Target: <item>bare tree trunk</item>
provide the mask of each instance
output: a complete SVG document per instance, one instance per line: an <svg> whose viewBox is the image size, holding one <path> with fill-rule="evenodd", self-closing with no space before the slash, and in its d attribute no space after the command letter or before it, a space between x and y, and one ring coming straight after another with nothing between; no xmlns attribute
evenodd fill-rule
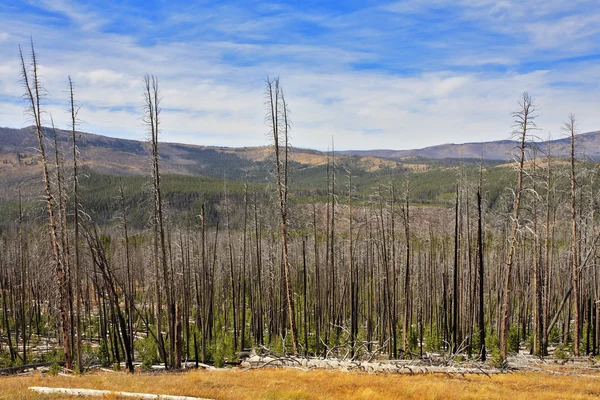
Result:
<svg viewBox="0 0 600 400"><path fill-rule="evenodd" d="M173 294L168 265L161 192L159 165L158 138L159 132L159 115L160 117L158 78L145 74L144 81L145 113L145 121L148 125L151 137L153 175L154 203L154 216L155 252L157 251L156 246L160 248L160 256L155 254L155 262L157 266L157 275L159 262L162 267L162 274L167 305L167 322L169 342L168 363L167 367L173 368L175 364L175 307L172 296ZM167 359L160 329L162 315L160 303L160 289L157 289L157 332L160 339L158 344L166 363Z"/></svg>
<svg viewBox="0 0 600 400"><path fill-rule="evenodd" d="M483 231L482 227L481 186L481 182L477 191L478 213L478 232L477 236L478 258L479 292L479 328L480 358L482 362L486 362L485 325L484 294L484 282L485 276L484 276Z"/></svg>
<svg viewBox="0 0 600 400"><path fill-rule="evenodd" d="M580 324L579 277L577 238L577 224L576 201L576 187L575 164L575 146L576 120L574 115L570 113L568 120L565 124L564 129L570 136L570 174L571 196L571 241L572 271L573 293L574 315L574 333L573 350L575 356L579 356Z"/></svg>
<svg viewBox="0 0 600 400"><path fill-rule="evenodd" d="M513 218L511 235L509 241L509 250L506 264L503 306L502 315L500 346L500 353L503 360L507 359L507 344L509 325L509 319L511 292L511 277L517 239L517 234L519 226L519 219L523 185L525 154L525 149L528 131L535 126L534 121L536 108L532 100L528 94L524 92L522 102L519 103L520 110L512 114L515 119L515 134L518 134L520 140L517 177L517 186L513 206Z"/></svg>
<svg viewBox="0 0 600 400"><path fill-rule="evenodd" d="M7 303L8 291L5 284L5 279L3 268L4 264L0 258L0 292L2 295L2 310L4 330L6 331L7 341L8 348L11 362L14 362L19 352L14 348L12 341L12 335L9 316L9 306ZM8 276L8 271L6 271L6 276Z"/></svg>
<svg viewBox="0 0 600 400"><path fill-rule="evenodd" d="M533 293L534 300L533 309L533 346L532 351L534 355L543 355L543 337L542 333L543 327L542 302L542 290L538 243L538 228L537 203L536 180L536 164L535 151L534 149L533 172L533 203L532 207L533 217Z"/></svg>
<svg viewBox="0 0 600 400"><path fill-rule="evenodd" d="M459 316L460 312L459 307L459 248L460 244L459 227L459 188L457 184L456 191L455 214L454 247L453 288L453 319L452 323L453 327L452 342L452 353L459 351L460 341L459 335L460 330L459 323Z"/></svg>
<svg viewBox="0 0 600 400"><path fill-rule="evenodd" d="M551 207L552 209L551 200L551 152L549 140L546 148L547 154L546 163L547 161L546 194L545 205L546 209L545 220L545 228L544 249L545 253L544 260L544 266L543 303L542 313L543 314L541 330L542 336L542 346L541 351L542 355L546 355L548 346L548 335L547 326L549 322L549 310L550 290L549 286L550 282L550 277L552 250L550 238L552 230L551 225Z"/></svg>
<svg viewBox="0 0 600 400"><path fill-rule="evenodd" d="M130 261L130 247L125 204L124 192L122 182L120 182L119 191L120 189L120 197L122 220L122 224L125 248L126 278L127 276L125 294L125 310L127 317L128 327L130 334L130 342L129 347L132 352L130 356L133 361L134 356L133 352L134 346L134 339L135 335L134 326L134 315L135 299L136 299Z"/></svg>
<svg viewBox="0 0 600 400"><path fill-rule="evenodd" d="M107 288L111 308L115 315L118 325L114 330L115 339L113 346L118 359L118 346L119 340L116 333L120 330L122 341L125 349L126 364L129 372L134 373L133 358L132 360L133 350L130 346L131 344L130 336L134 333L128 331L127 325L120 306L120 302L117 290L119 285L109 265L108 259L106 255L106 251L97 232L96 226L94 225L87 231L87 239L94 264L98 267L100 271Z"/></svg>
<svg viewBox="0 0 600 400"><path fill-rule="evenodd" d="M405 358L408 353L408 332L410 325L409 317L410 313L411 298L410 289L410 278L411 274L410 257L410 217L409 212L410 196L409 185L407 180L406 195L406 199L404 217L406 248L405 272L404 289L405 297L403 319L403 351Z"/></svg>
<svg viewBox="0 0 600 400"><path fill-rule="evenodd" d="M244 352L245 344L246 313L246 284L247 280L246 275L246 264L247 242L248 209L248 182L246 181L244 188L244 213L242 255L242 266L241 281L242 287L241 306L240 313L241 311L240 338L240 350Z"/></svg>
<svg viewBox="0 0 600 400"><path fill-rule="evenodd" d="M234 351L238 344L238 311L236 305L236 278L234 260L233 252L234 254L232 239L231 234L230 211L230 206L228 198L226 186L224 186L225 208L227 224L228 244L229 258L230 274L232 306L233 329L234 339Z"/></svg>
<svg viewBox="0 0 600 400"><path fill-rule="evenodd" d="M62 345L67 369L72 368L72 358L70 344L70 328L68 312L68 303L65 270L63 262L62 251L57 239L57 228L53 201L54 197L52 193L45 149L43 128L41 118L41 83L38 76L38 65L35 51L32 40L31 44L32 72L28 71L21 49L19 47L22 72L22 78L26 92L25 96L30 103L30 107L29 111L34 120L42 162L43 177L44 183L47 208L49 217L50 239L52 249L60 300L59 301L59 307L61 318Z"/></svg>
<svg viewBox="0 0 600 400"><path fill-rule="evenodd" d="M209 314L208 312L209 304L207 299L209 290L208 285L208 272L206 248L206 241L205 206L203 202L201 210L201 242L202 250L201 248L202 280L202 297L201 312L202 318L201 322L202 330L202 343L201 352L202 362L206 363L206 354L208 338L208 318Z"/></svg>
<svg viewBox="0 0 600 400"><path fill-rule="evenodd" d="M78 165L78 153L76 131L78 110L75 106L74 93L74 87L70 75L68 78L69 85L70 103L71 122L73 146L73 186L74 234L75 288L75 301L76 299L75 322L76 326L75 347L77 362L77 367L81 373L83 370L82 345L81 308L81 272L79 248L79 196Z"/></svg>
<svg viewBox="0 0 600 400"><path fill-rule="evenodd" d="M280 222L285 281L290 328L292 335L293 354L297 356L298 348L297 331L295 321L294 302L293 293L291 285L290 268L288 249L287 218L287 206L286 202L288 189L284 184L286 171L282 171L282 166L281 159L279 130L282 126L284 130L285 141L287 142L289 124L287 120L287 105L284 99L279 83L279 79L271 80L267 79L267 93L269 97L269 113L271 126L274 142L276 169L277 189L279 200ZM281 112L285 121L283 127L279 118Z"/></svg>
<svg viewBox="0 0 600 400"><path fill-rule="evenodd" d="M356 345L356 340L358 333L358 275L356 271L356 267L354 261L354 243L353 220L352 195L352 170L349 173L349 182L348 205L349 212L348 216L349 220L349 253L350 279L350 301L351 327L350 331L351 351L351 357L355 357Z"/></svg>
<svg viewBox="0 0 600 400"><path fill-rule="evenodd" d="M27 343L25 306L27 294L27 266L25 260L25 247L23 235L23 214L22 207L21 188L20 185L18 190L19 204L18 242L19 260L20 282L21 286L20 297L21 313L21 328L23 339L23 356L22 358L23 364L27 364ZM0 275L0 281L2 278L0 273Z"/></svg>
<svg viewBox="0 0 600 400"><path fill-rule="evenodd" d="M335 162L335 151L334 142L332 136L331 165L331 189L330 193L331 201L331 229L330 233L331 237L328 241L329 245L328 253L329 267L331 272L330 283L331 300L330 301L330 311L329 318L335 323L337 314L336 309L336 304L337 300L336 293L337 280L336 275L335 252L335 207L336 203L335 186L335 171L336 167Z"/></svg>
<svg viewBox="0 0 600 400"><path fill-rule="evenodd" d="M70 343L69 345L72 350L75 341L74 332L73 306L72 285L72 272L70 266L69 238L68 234L67 223L66 196L66 191L64 179L64 163L59 151L57 136L58 136L52 117L50 115L52 129L54 136L55 160L56 182L56 188L58 193L57 210L57 217L59 226L60 240L61 246L63 250L62 254L66 280L65 281L65 290L67 298L70 331L69 337Z"/></svg>

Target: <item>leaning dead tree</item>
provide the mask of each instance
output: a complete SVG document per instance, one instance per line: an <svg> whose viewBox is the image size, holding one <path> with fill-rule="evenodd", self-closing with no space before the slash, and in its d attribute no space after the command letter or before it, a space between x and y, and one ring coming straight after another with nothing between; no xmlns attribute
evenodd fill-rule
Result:
<svg viewBox="0 0 600 400"><path fill-rule="evenodd" d="M292 338L293 354L297 356L298 348L297 331L295 322L294 301L290 272L290 263L288 249L287 215L288 179L288 143L290 123L288 119L288 109L278 78L272 80L267 77L267 120L273 136L276 170L277 191L279 202L279 207L281 238L283 257L283 264L285 280L286 298L288 307L289 321ZM282 139L284 144L282 149Z"/></svg>
<svg viewBox="0 0 600 400"><path fill-rule="evenodd" d="M92 260L94 264L98 269L107 289L107 295L112 313L116 318L117 322L113 328L114 332L115 342L120 343L124 351L126 362L126 366L129 372L134 373L133 359L134 355L130 337L134 333L129 330L121 306L119 291L120 286L115 276L108 257L106 253L106 249L95 224L91 223L87 228L86 226L85 237L89 247Z"/></svg>
<svg viewBox="0 0 600 400"><path fill-rule="evenodd" d="M34 46L31 39L31 61L29 67L26 63L21 49L19 46L22 82L25 89L25 97L29 104L28 112L34 122L42 163L42 170L49 225L49 233L59 294L59 307L61 318L62 345L66 363L66 368L71 368L72 359L70 335L69 306L67 279L61 245L58 240L56 215L53 195L48 167L45 145L45 138L42 117L41 103L44 91L42 84L39 79L39 68L38 61Z"/></svg>

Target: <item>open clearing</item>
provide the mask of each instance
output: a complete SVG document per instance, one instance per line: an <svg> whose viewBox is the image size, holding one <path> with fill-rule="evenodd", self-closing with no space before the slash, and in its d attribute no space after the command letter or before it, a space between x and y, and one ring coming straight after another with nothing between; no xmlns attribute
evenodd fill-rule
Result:
<svg viewBox="0 0 600 400"><path fill-rule="evenodd" d="M69 398L73 397L39 395L27 389L32 386L96 389L204 397L216 399L333 399L448 399L452 398L475 399L595 399L600 397L600 373L581 376L553 375L548 373L532 372L521 372L488 376L482 375L406 375L353 373L323 370L306 371L292 368L266 369L243 371L238 369L228 370L200 371L196 370L177 373L137 373L133 375L122 373L99 372L80 376L42 376L39 372L32 375L0 378L0 399L16 399Z"/></svg>

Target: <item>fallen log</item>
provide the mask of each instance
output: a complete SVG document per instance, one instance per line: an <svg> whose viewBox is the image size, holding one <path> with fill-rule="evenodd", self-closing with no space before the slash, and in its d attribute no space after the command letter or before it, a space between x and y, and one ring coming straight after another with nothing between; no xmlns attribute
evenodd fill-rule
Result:
<svg viewBox="0 0 600 400"><path fill-rule="evenodd" d="M57 364L62 367L65 367L65 362L63 361L58 363L52 362L46 362L30 364L11 367L0 369L0 375L9 375L14 374L25 371L29 369L35 369L43 367L48 367Z"/></svg>
<svg viewBox="0 0 600 400"><path fill-rule="evenodd" d="M263 357L255 355L245 360L241 363L241 367L245 370L254 369L259 369L267 367L300 367L304 369L330 369L344 371L360 371L372 373L415 374L439 374L462 375L468 374L477 375L483 374L489 377L492 374L498 374L506 372L495 368L484 368L478 364L460 366L426 365L417 363L402 361L374 362L365 361L336 359L302 358L286 357L276 358L267 356Z"/></svg>
<svg viewBox="0 0 600 400"><path fill-rule="evenodd" d="M93 397L115 396L120 398L123 397L127 397L146 400L213 400L198 397L180 396L175 395L153 394L141 393L100 390L76 388L57 388L33 386L28 389L41 394L65 394L70 396Z"/></svg>

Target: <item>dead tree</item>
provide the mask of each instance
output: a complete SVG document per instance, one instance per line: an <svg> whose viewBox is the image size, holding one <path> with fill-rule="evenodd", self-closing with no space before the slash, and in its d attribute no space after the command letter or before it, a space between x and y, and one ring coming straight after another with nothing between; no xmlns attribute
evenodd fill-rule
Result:
<svg viewBox="0 0 600 400"><path fill-rule="evenodd" d="M73 202L74 224L74 242L75 282L74 293L76 306L75 309L75 340L74 344L77 362L77 367L81 373L82 369L82 357L81 336L82 332L81 321L81 270L79 248L79 192L78 169L78 164L79 154L77 144L77 136L76 129L78 121L77 116L78 116L79 108L75 106L74 91L74 86L71 77L68 77L69 87L69 99L71 124L73 159Z"/></svg>
<svg viewBox="0 0 600 400"><path fill-rule="evenodd" d="M151 147L154 201L154 219L153 223L155 256L154 257L157 283L162 272L162 275L167 306L167 322L169 342L168 367L175 367L175 305L172 294L172 288L168 264L161 189L160 181L158 144L160 108L160 102L158 80L154 75L144 75L144 101L145 121L151 135ZM157 308L157 335L159 339L158 346L163 355L163 359L167 364L167 359L162 338L161 329L162 309L160 300L161 294L158 282L156 286ZM162 271L158 270L160 265Z"/></svg>
<svg viewBox="0 0 600 400"><path fill-rule="evenodd" d="M575 146L576 120L574 115L570 114L567 121L564 125L563 129L567 132L570 138L570 177L571 199L571 242L572 274L573 298L574 318L573 351L575 356L579 356L580 322L579 276L577 228L576 191L575 156Z"/></svg>
<svg viewBox="0 0 600 400"><path fill-rule="evenodd" d="M270 126L273 137L276 171L277 190L279 201L279 206L281 239L283 255L284 273L288 310L290 327L292 338L293 354L297 355L298 348L297 331L295 321L293 290L291 286L290 267L288 248L287 217L287 194L288 188L285 184L287 181L287 171L285 167L287 156L282 160L280 137L280 132L283 136L284 143L288 144L288 134L289 126L287 105L277 78L273 80L267 78L267 103L268 109L267 116L267 120ZM287 154L287 148L284 153Z"/></svg>
<svg viewBox="0 0 600 400"><path fill-rule="evenodd" d="M509 319L511 292L511 277L514 260L517 241L517 235L519 227L519 220L522 194L523 190L523 182L525 159L525 151L527 138L529 131L535 127L534 123L536 107L526 91L523 95L523 99L519 104L519 110L513 113L515 130L514 135L519 137L519 154L517 160L517 186L514 195L512 223L512 228L509 240L509 249L506 263L503 306L502 313L500 348L501 359L506 360L507 356L507 345L509 325Z"/></svg>
<svg viewBox="0 0 600 400"><path fill-rule="evenodd" d="M482 210L481 182L477 192L478 216L477 246L478 250L478 267L479 289L479 316L478 323L480 347L480 357L481 361L486 361L485 329L484 297L484 269L483 246Z"/></svg>
<svg viewBox="0 0 600 400"><path fill-rule="evenodd" d="M460 328L459 323L460 317L459 302L459 254L460 250L459 248L460 244L459 223L459 187L457 184L456 189L455 214L454 245L453 283L453 309L452 324L453 328L452 341L452 352L455 353L459 350L460 342Z"/></svg>
<svg viewBox="0 0 600 400"><path fill-rule="evenodd" d="M51 120L51 125L54 138L55 160L56 186L57 195L58 200L56 205L60 236L59 234L60 245L63 250L62 253L66 282L65 282L68 307L69 325L72 328L74 327L74 321L73 317L74 313L73 305L72 284L72 273L70 263L70 248L67 224L66 194L64 165L64 161L59 150L58 142L57 138L58 134L56 130L52 116L50 116ZM69 337L71 350L75 341L74 330L70 328L70 333Z"/></svg>
<svg viewBox="0 0 600 400"><path fill-rule="evenodd" d="M72 367L72 356L70 344L70 328L68 310L67 279L63 262L62 250L57 237L57 225L54 207L54 197L52 191L45 148L41 102L43 94L43 88L38 76L38 62L32 39L31 44L31 67L27 67L21 48L19 47L23 85L25 89L25 97L29 103L28 111L34 121L42 163L42 169L49 223L49 233L59 294L59 309L61 317L61 337L67 370Z"/></svg>
<svg viewBox="0 0 600 400"><path fill-rule="evenodd" d="M133 333L129 330L120 305L120 300L118 290L121 286L115 277L107 256L105 247L94 223L86 229L86 237L92 258L93 262L99 269L104 282L107 288L109 300L113 312L116 312L117 326L114 330L115 341L114 345L116 354L118 354L118 342L124 346L127 370L132 373L134 372L133 359L133 350L130 337ZM118 340L117 333L120 330L122 340Z"/></svg>
<svg viewBox="0 0 600 400"><path fill-rule="evenodd" d="M408 352L408 340L410 325L409 317L410 315L411 300L410 285L411 270L410 261L411 252L410 243L410 217L409 213L410 197L409 182L407 179L406 186L406 195L404 211L405 241L406 239L406 256L405 267L404 292L405 298L404 302L403 323L403 352L406 358Z"/></svg>
<svg viewBox="0 0 600 400"><path fill-rule="evenodd" d="M551 234L553 230L552 225L552 210L553 206L551 201L553 188L552 189L551 149L550 140L548 139L546 147L546 177L545 216L544 258L543 301L542 314L543 314L541 330L542 338L541 351L541 355L546 355L548 346L548 333L547 328L549 321L549 307L550 295L549 291L550 281L550 273L552 262L552 251Z"/></svg>

